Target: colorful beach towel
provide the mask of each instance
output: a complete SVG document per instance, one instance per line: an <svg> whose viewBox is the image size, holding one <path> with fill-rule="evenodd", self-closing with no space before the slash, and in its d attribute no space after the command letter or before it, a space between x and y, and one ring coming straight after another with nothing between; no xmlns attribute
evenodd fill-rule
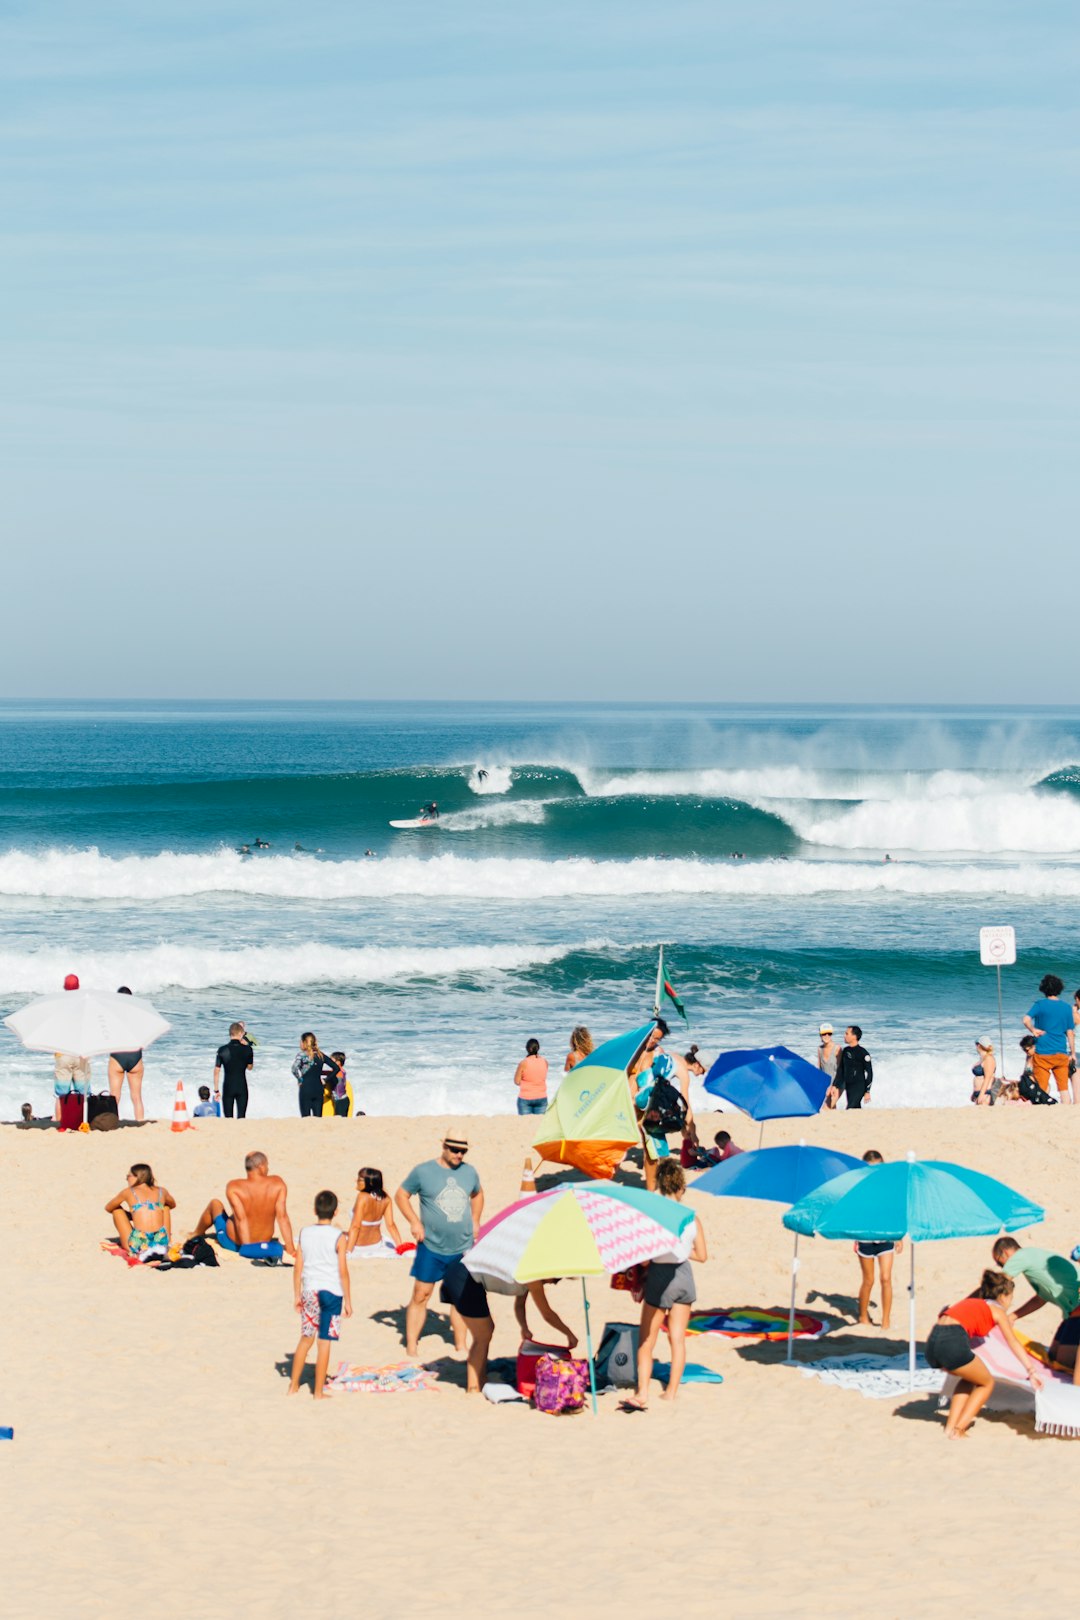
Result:
<svg viewBox="0 0 1080 1620"><path fill-rule="evenodd" d="M379 1366L352 1365L343 1361L325 1386L326 1394L342 1393L393 1394L434 1391L439 1381L437 1374L426 1368L407 1361Z"/></svg>
<svg viewBox="0 0 1080 1620"><path fill-rule="evenodd" d="M842 1388L853 1390L868 1398L893 1398L911 1393L908 1355L888 1356L869 1354L855 1354L846 1356L827 1357L813 1363L799 1363L799 1370L803 1375ZM946 1376L940 1371L929 1367L920 1354L916 1361L914 1392L940 1393Z"/></svg>
<svg viewBox="0 0 1080 1620"><path fill-rule="evenodd" d="M1073 1385L1071 1373L1061 1374L1048 1369L1041 1389L1035 1392L1025 1369L1017 1360L1000 1330L996 1327L987 1338L975 1342L976 1353L995 1377L995 1386L987 1404L990 1409L1033 1415L1036 1432L1080 1439L1080 1388ZM944 1385L940 1404L947 1405L957 1385L956 1378L949 1376ZM1028 1349L1035 1355L1035 1345L1029 1344Z"/></svg>
<svg viewBox="0 0 1080 1620"><path fill-rule="evenodd" d="M789 1316L787 1311L754 1307L733 1307L716 1311L692 1313L687 1331L693 1334L714 1334L727 1337L743 1337L774 1341L787 1340ZM828 1319L803 1311L796 1311L794 1323L796 1338L817 1339L828 1333L834 1324Z"/></svg>
<svg viewBox="0 0 1080 1620"><path fill-rule="evenodd" d="M138 1256L134 1256L124 1249L119 1242L108 1240L102 1240L100 1244L102 1252L123 1260L130 1267L141 1268L142 1263Z"/></svg>
<svg viewBox="0 0 1080 1620"><path fill-rule="evenodd" d="M694 1383L719 1384L724 1381L723 1375L701 1364L688 1362L685 1366L681 1382L689 1384ZM670 1376L670 1364L654 1361L653 1376L666 1384Z"/></svg>

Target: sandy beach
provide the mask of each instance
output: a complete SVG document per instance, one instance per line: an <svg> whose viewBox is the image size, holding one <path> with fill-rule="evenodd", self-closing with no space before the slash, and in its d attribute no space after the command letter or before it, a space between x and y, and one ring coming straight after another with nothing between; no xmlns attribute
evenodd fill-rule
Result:
<svg viewBox="0 0 1080 1620"><path fill-rule="evenodd" d="M993 1591L979 1607L1000 1615L1059 1595L1061 1560L1045 1553L1072 1530L1070 1480L1080 1474L1080 1445L1034 1435L1031 1421L987 1416L964 1445L946 1445L927 1396L875 1401L824 1386L783 1365L783 1348L696 1337L690 1354L725 1374L722 1387L684 1387L675 1406L628 1417L606 1396L599 1415L557 1419L464 1396L462 1367L444 1359L441 1386L429 1395L286 1400L282 1366L297 1337L289 1274L223 1256L220 1269L168 1274L134 1271L98 1249L111 1224L101 1211L133 1160L145 1158L179 1202L173 1230L183 1233L254 1147L287 1179L294 1226L308 1222L314 1193L331 1186L346 1204L360 1163L380 1164L391 1184L439 1143L440 1121L366 1118L347 1122L212 1122L177 1136L164 1124L88 1137L0 1129L0 1216L6 1236L3 1422L16 1432L0 1449L9 1547L24 1549L5 1569L5 1610L12 1615L103 1615L172 1588L187 1616L335 1614L347 1605L390 1612L642 1613L661 1590L681 1615L707 1615L723 1604L763 1617L837 1609L881 1616L953 1614L982 1580L979 1549L993 1552ZM873 1111L768 1127L767 1142L808 1138L846 1150L947 1157L1000 1176L1047 1205L1034 1241L1069 1252L1080 1233L1080 1115L1070 1110ZM777 1207L691 1195L708 1237L710 1259L697 1278L700 1306L784 1304L791 1247ZM355 1316L343 1324L341 1357L376 1364L399 1360L407 1261L352 1267ZM508 1117L467 1121L490 1214L515 1197L531 1122ZM942 1305L970 1290L988 1259L988 1239L924 1245L919 1252L920 1334ZM850 1244L805 1243L799 1299L851 1321L858 1270ZM891 1334L842 1326L822 1342L798 1346L800 1360L851 1349L903 1349L907 1297L899 1288ZM600 1278L590 1284L594 1332L635 1310ZM494 1298L496 1356L517 1349L510 1301ZM557 1307L581 1330L580 1286L567 1281L556 1292ZM421 1351L440 1358L449 1345L440 1316ZM736 1140L753 1147L758 1128L735 1123ZM1038 1513L1038 1536L1024 1529L1029 1509ZM1033 1322L1052 1328L1049 1307Z"/></svg>

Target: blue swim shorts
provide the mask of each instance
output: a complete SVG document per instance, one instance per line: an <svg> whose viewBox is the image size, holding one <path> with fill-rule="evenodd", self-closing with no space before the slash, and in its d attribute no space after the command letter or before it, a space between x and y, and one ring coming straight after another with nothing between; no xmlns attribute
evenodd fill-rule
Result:
<svg viewBox="0 0 1080 1620"><path fill-rule="evenodd" d="M416 1280L423 1283L441 1283L452 1266L462 1258L461 1253L446 1255L437 1253L428 1248L425 1243L420 1242L417 1247L411 1268L410 1275Z"/></svg>
<svg viewBox="0 0 1080 1620"><path fill-rule="evenodd" d="M245 1258L253 1259L264 1258L282 1260L284 1253L283 1245L277 1240L268 1240L238 1246L229 1235L227 1225L228 1217L223 1213L215 1217L214 1224L215 1235L220 1246Z"/></svg>

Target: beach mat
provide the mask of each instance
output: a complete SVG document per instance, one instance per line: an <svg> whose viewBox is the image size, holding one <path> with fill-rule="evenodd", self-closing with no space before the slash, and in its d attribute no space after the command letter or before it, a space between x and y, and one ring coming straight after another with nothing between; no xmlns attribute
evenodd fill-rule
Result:
<svg viewBox="0 0 1080 1620"><path fill-rule="evenodd" d="M688 1384L719 1384L724 1382L723 1375L701 1364L689 1362L685 1366L681 1383ZM670 1376L671 1369L669 1364L654 1361L653 1376L666 1384Z"/></svg>
<svg viewBox="0 0 1080 1620"><path fill-rule="evenodd" d="M437 1374L426 1368L407 1361L378 1366L353 1365L343 1361L325 1385L325 1394L367 1394L386 1395L434 1391L439 1382Z"/></svg>
<svg viewBox="0 0 1080 1620"><path fill-rule="evenodd" d="M690 1334L711 1334L732 1338L750 1338L771 1341L786 1340L788 1333L789 1311L756 1307L731 1307L710 1311L698 1311L691 1314L687 1330ZM795 1338L817 1340L832 1330L833 1323L829 1319L804 1311L796 1311L794 1320Z"/></svg>
<svg viewBox="0 0 1080 1620"><path fill-rule="evenodd" d="M798 1369L804 1377L814 1378L837 1387L852 1390L868 1398L894 1398L912 1393L907 1354L887 1356L866 1353L829 1357L810 1363L798 1362ZM914 1393L940 1393L946 1376L940 1370L930 1368L921 1354L917 1357L914 1378Z"/></svg>
<svg viewBox="0 0 1080 1620"><path fill-rule="evenodd" d="M141 1269L142 1263L139 1258L128 1253L118 1241L102 1240L100 1246L102 1252L122 1260L130 1267Z"/></svg>

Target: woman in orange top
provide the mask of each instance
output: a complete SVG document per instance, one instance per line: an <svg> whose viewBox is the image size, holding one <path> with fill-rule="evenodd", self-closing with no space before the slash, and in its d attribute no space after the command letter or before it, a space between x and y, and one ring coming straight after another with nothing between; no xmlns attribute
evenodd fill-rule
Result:
<svg viewBox="0 0 1080 1620"><path fill-rule="evenodd" d="M929 1365L952 1374L960 1380L950 1405L945 1430L946 1438L964 1437L994 1389L993 1377L972 1346L971 1337L986 1338L995 1326L999 1328L1017 1359L1027 1371L1034 1387L1038 1390L1042 1382L1040 1364L1029 1355L1016 1337L1007 1311L1014 1291L1013 1280L1000 1271L984 1270L979 1287L974 1294L943 1310L927 1340L926 1359Z"/></svg>
<svg viewBox="0 0 1080 1620"><path fill-rule="evenodd" d="M518 1064L514 1077L514 1084L518 1088L517 1111L519 1115L544 1114L547 1110L547 1084L548 1062L539 1055L539 1043L534 1037L526 1042L526 1057Z"/></svg>

